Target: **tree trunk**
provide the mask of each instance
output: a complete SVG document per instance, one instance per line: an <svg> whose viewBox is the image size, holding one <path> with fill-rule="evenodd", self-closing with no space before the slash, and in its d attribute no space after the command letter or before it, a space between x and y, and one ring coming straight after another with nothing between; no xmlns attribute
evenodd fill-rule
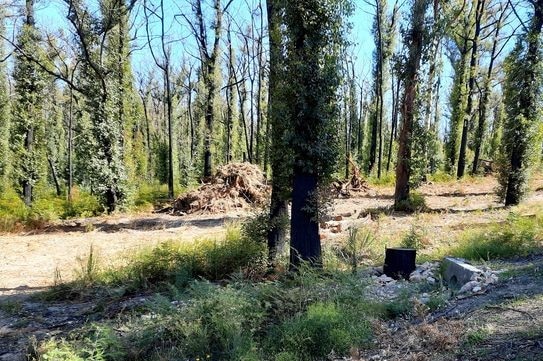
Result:
<svg viewBox="0 0 543 361"><path fill-rule="evenodd" d="M473 94L475 86L476 74L476 70L478 59L478 53L479 37L481 32L482 20L485 8L485 0L477 0L476 11L475 32L472 41L472 45L470 65L470 75L468 83L468 95L467 104L464 116L462 133L457 172L457 178L459 179L464 176L466 163L466 157L468 134L471 119L473 115Z"/></svg>
<svg viewBox="0 0 543 361"><path fill-rule="evenodd" d="M289 153L285 149L285 145L283 141L286 128L286 120L280 112L282 99L280 95L281 85L279 76L281 56L280 11L281 2L277 0L267 0L267 9L270 53L269 67L268 122L271 128L271 148L270 153L272 177L272 188L267 239L270 265L274 265L278 251L280 251L286 240L286 228L288 217L288 207L290 171Z"/></svg>
<svg viewBox="0 0 543 361"><path fill-rule="evenodd" d="M417 92L418 74L424 43L423 35L424 33L425 14L430 0L416 0L413 6L412 26L408 38L409 42L408 46L409 52L405 70L405 86L401 109L402 119L402 129L400 134L398 156L396 171L395 200L394 208L401 210L406 202L409 202L410 185L409 184L410 179L411 143L416 97Z"/></svg>
<svg viewBox="0 0 543 361"><path fill-rule="evenodd" d="M298 266L301 261L307 261L316 265L320 265L321 249L318 220L315 219L316 211L307 209L307 206L313 204L313 198L317 190L317 176L313 174L307 174L295 168L293 178L292 203L291 230L291 247L290 262L292 266Z"/></svg>
<svg viewBox="0 0 543 361"><path fill-rule="evenodd" d="M472 174L477 174L478 171L481 148L483 143L486 123L486 116L489 100L491 89L491 83L493 70L499 39L499 35L502 25L503 16L505 15L506 11L502 11L496 25L490 59L482 91L480 110L480 114L474 142L475 153L472 168Z"/></svg>

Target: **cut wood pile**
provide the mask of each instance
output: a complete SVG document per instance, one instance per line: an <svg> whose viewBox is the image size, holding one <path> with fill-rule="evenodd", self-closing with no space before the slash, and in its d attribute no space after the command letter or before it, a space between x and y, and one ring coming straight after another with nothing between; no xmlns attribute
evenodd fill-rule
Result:
<svg viewBox="0 0 543 361"><path fill-rule="evenodd" d="M337 180L331 183L331 189L334 195L339 198L350 198L353 192L360 192L370 190L366 182L362 176L359 168L350 157L349 161L351 169L351 177L346 180Z"/></svg>
<svg viewBox="0 0 543 361"><path fill-rule="evenodd" d="M267 199L271 189L267 182L264 174L257 165L246 163L232 163L220 167L214 176L210 178L196 190L185 194L177 198L173 204L172 213L177 214L204 213L218 213L238 208L245 208L252 205L262 205Z"/></svg>

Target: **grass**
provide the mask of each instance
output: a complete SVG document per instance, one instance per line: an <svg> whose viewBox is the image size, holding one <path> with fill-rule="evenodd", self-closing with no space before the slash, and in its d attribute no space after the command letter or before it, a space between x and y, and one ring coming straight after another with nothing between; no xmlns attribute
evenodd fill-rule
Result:
<svg viewBox="0 0 543 361"><path fill-rule="evenodd" d="M488 261L498 259L511 258L517 256L525 256L543 251L543 215L541 214L531 217L525 217L512 212L504 223L495 223L479 229L465 231L452 246L440 248L431 256L435 259L448 255L475 261Z"/></svg>
<svg viewBox="0 0 543 361"><path fill-rule="evenodd" d="M68 201L65 196L58 196L52 191L38 187L35 194L36 198L31 207L27 207L13 188L7 188L0 196L0 233L42 228L49 223L60 219L83 218L104 214L105 209L96 196L81 188L74 187L72 191L72 202ZM138 187L130 205L125 206L124 212L146 212L151 211L157 206L168 200L168 193L166 185L142 183ZM186 189L177 189L177 195Z"/></svg>
<svg viewBox="0 0 543 361"><path fill-rule="evenodd" d="M113 320L108 320L78 329L62 339L50 339L36 345L33 360L77 361L82 360L219 360L223 361L246 360L284 360L303 361L324 360L332 351L338 356L347 356L352 348L366 347L372 338L371 322L374 318L387 317L386 306L366 299L364 295L365 285L359 277L348 272L323 273L303 267L298 274L281 276L277 280L254 282L235 278L225 285L202 280L193 280L184 288L170 287L169 291L156 296L140 312L128 314Z"/></svg>
<svg viewBox="0 0 543 361"><path fill-rule="evenodd" d="M159 246L144 250L129 259L126 265L118 268L101 269L96 255L92 247L86 259L82 264L76 280L72 282L55 286L43 296L47 299L84 297L96 291L114 289L123 294L131 293L144 289L156 289L166 285L172 285L176 287L184 287L191 281L198 278L203 278L209 280L222 280L237 272L243 272L249 275L265 271L265 245L257 242L241 235L239 228L230 227L222 240L208 238L191 242L173 241L163 242Z"/></svg>

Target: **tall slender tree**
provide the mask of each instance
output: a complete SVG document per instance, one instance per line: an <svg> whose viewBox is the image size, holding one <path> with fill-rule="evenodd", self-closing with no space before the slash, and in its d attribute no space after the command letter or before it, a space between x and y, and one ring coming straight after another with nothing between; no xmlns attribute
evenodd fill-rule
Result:
<svg viewBox="0 0 543 361"><path fill-rule="evenodd" d="M45 77L39 66L27 58L25 54L37 54L41 52L39 44L40 38L39 32L35 25L34 12L34 0L25 0L25 20L20 30L17 41L17 48L21 50L17 52L15 59L15 67L13 75L15 82L15 100L13 110L13 121L11 125L11 145L13 153L15 179L21 188L21 194L26 205L31 206L33 199L33 191L36 184L43 176L43 166L44 162L43 141L44 121L42 112L43 100L43 91L45 84Z"/></svg>
<svg viewBox="0 0 543 361"><path fill-rule="evenodd" d="M501 194L505 201L506 206L516 205L520 202L525 193L529 167L532 154L540 152L539 143L535 144L534 140L540 119L542 78L541 69L542 63L541 50L541 35L543 24L543 0L531 0L530 2L533 7L531 22L523 34L519 36L515 47L505 61L506 77L504 87L504 97L505 109L507 116L505 120L502 142L502 156L504 160L500 174Z"/></svg>
<svg viewBox="0 0 543 361"><path fill-rule="evenodd" d="M342 0L309 0L301 2L286 2L286 24L288 40L287 46L290 110L291 134L290 145L294 154L291 229L291 264L296 267L303 259L319 265L321 254L321 247L318 222L320 205L318 194L319 187L324 185L328 176L332 173L337 160L336 118L338 111L336 95L340 82L340 58L345 34L344 19L346 12L351 10L349 2Z"/></svg>
<svg viewBox="0 0 543 361"><path fill-rule="evenodd" d="M10 164L9 149L9 131L10 125L9 92L7 79L6 58L7 57L4 44L3 38L0 37L0 191L3 191L5 186L7 185L8 168ZM4 35L5 31L6 31L4 21L4 11L0 9L0 35Z"/></svg>
<svg viewBox="0 0 543 361"><path fill-rule="evenodd" d="M403 76L404 80L404 92L402 98L401 114L402 124L399 141L398 158L396 170L395 201L395 209L402 209L410 199L410 177L411 173L412 135L416 118L416 108L415 106L417 97L420 65L425 44L428 40L426 35L427 31L425 27L425 15L432 0L414 0L412 7L411 22L410 29L405 38L406 46L408 50L408 55ZM438 1L434 0L434 14L437 13Z"/></svg>
<svg viewBox="0 0 543 361"><path fill-rule="evenodd" d="M288 199L290 198L291 162L292 157L285 142L288 128L286 106L284 95L285 79L284 64L282 54L282 40L281 26L283 22L284 8L285 4L284 0L267 0L267 9L270 56L269 64L268 117L271 129L271 149L270 153L272 177L272 189L270 205L269 226L267 237L270 264L273 264L278 251L285 242L288 217Z"/></svg>

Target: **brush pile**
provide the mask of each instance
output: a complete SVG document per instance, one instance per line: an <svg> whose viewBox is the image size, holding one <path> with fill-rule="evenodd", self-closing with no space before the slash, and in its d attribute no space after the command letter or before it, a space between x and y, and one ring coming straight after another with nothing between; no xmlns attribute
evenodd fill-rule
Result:
<svg viewBox="0 0 543 361"><path fill-rule="evenodd" d="M359 168L351 158L349 158L349 162L351 167L351 178L344 180L340 180L334 181L331 185L332 191L334 195L338 198L349 198L352 196L352 192L360 192L369 190L366 182L362 176Z"/></svg>
<svg viewBox="0 0 543 361"><path fill-rule="evenodd" d="M196 190L185 194L179 197L174 201L172 213L177 214L204 213L219 213L238 208L241 209L253 205L262 205L268 197L270 192L270 187L267 183L265 176L258 166L248 163L232 163L220 167L214 176L206 180L206 182Z"/></svg>

